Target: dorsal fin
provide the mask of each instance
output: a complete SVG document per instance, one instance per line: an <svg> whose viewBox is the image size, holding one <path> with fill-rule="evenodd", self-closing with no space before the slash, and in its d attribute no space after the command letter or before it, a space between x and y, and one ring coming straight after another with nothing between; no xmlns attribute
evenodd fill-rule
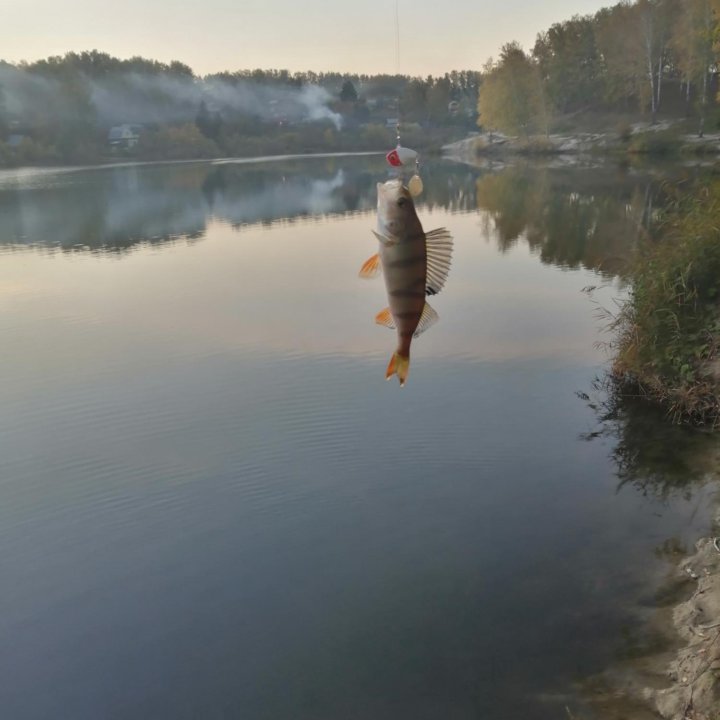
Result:
<svg viewBox="0 0 720 720"><path fill-rule="evenodd" d="M396 327L395 323L390 311L389 307L382 310L376 315L375 320L376 324L382 325L386 327L391 329L395 329Z"/></svg>
<svg viewBox="0 0 720 720"><path fill-rule="evenodd" d="M439 228L426 233L427 272L426 295L435 295L441 291L447 279L450 268L453 246L453 240L448 230L444 228Z"/></svg>
<svg viewBox="0 0 720 720"><path fill-rule="evenodd" d="M439 320L439 317L435 310L426 302L425 303L421 317L417 327L413 335L416 338Z"/></svg>

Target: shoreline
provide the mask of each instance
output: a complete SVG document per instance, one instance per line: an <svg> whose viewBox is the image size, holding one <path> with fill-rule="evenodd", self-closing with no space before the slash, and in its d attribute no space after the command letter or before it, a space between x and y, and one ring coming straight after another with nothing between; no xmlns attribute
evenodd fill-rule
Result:
<svg viewBox="0 0 720 720"><path fill-rule="evenodd" d="M555 159L564 165L583 162L632 157L645 157L657 159L684 159L705 157L710 160L720 157L720 133L709 133L700 138L694 134L681 133L669 135L677 123L669 122L659 122L655 125L640 123L633 126L631 134L624 138L613 132L579 132L533 136L525 139L500 133L480 132L442 147L443 157L461 163L473 165L479 162L502 162L510 158Z"/></svg>
<svg viewBox="0 0 720 720"><path fill-rule="evenodd" d="M695 544L695 553L680 562L675 572L677 582L687 578L696 583L696 588L690 598L677 604L672 611L673 628L683 643L666 670L672 685L663 689L644 688L643 697L651 703L662 717L671 720L689 718L693 720L717 720L720 700L720 545L717 537L705 537ZM720 511L716 511L714 525L716 529L720 526Z"/></svg>
<svg viewBox="0 0 720 720"><path fill-rule="evenodd" d="M34 172L47 173L60 173L84 171L96 169L108 169L130 167L138 167L168 165L201 164L223 165L279 162L288 160L311 159L324 159L346 157L385 156L386 150L376 151L358 151L315 153L281 154L246 157L231 157L155 160L131 160L118 162L110 161L101 161L97 163L77 165L30 165L7 167L0 167L0 180L3 175L18 173Z"/></svg>
<svg viewBox="0 0 720 720"><path fill-rule="evenodd" d="M653 649L632 659L613 664L600 674L584 681L587 713L574 714L567 708L571 720L598 718L605 720L642 720L654 718L665 720L718 720L720 707L720 539L714 536L720 532L720 508L716 504L710 534L696 541L693 552L676 562L667 579L659 589L660 597L669 598L669 603L660 601L652 616L640 621L641 629L655 639Z"/></svg>

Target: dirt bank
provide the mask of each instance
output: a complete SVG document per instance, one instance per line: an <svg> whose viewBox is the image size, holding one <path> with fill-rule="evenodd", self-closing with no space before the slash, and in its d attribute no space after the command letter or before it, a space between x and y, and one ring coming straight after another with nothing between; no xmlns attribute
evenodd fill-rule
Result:
<svg viewBox="0 0 720 720"><path fill-rule="evenodd" d="M706 538L697 543L695 554L680 563L677 573L696 582L696 588L691 597L675 606L672 613L673 624L683 643L666 671L672 683L669 687L657 689L646 688L642 689L642 696L650 702L662 717L671 720L717 720L720 715L720 542L714 538ZM720 527L720 513L715 524Z"/></svg>
<svg viewBox="0 0 720 720"><path fill-rule="evenodd" d="M720 540L709 537L698 542L692 555L686 556L675 568L655 599L660 606L653 616L642 621L639 630L647 650L617 664L598 676L588 679L579 693L584 699L583 707L567 707L568 718L575 720L720 720L720 550ZM715 518L713 533L720 532L720 509Z"/></svg>

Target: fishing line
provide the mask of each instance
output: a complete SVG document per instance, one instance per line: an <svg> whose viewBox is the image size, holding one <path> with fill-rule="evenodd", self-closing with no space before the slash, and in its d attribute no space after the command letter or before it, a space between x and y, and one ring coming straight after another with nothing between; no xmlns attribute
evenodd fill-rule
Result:
<svg viewBox="0 0 720 720"><path fill-rule="evenodd" d="M395 23L396 45L396 73L400 76L400 45L399 22L399 0L396 0L395 5Z"/></svg>
<svg viewBox="0 0 720 720"><path fill-rule="evenodd" d="M396 68L396 74L399 78L401 74L400 65L400 41L399 18L399 0L395 0L395 46ZM401 134L400 130L401 116L401 97L398 93L397 102L396 137L396 144L398 148L401 147Z"/></svg>
<svg viewBox="0 0 720 720"><path fill-rule="evenodd" d="M420 163L418 153L412 149L403 147L401 143L401 98L398 94L397 101L396 138L396 148L386 155L386 159L391 166L401 168L414 162L415 172L408 182L407 186L410 193L415 198L423 192L423 184L420 175ZM395 45L396 75L400 78L400 31L399 8L399 0L395 0Z"/></svg>

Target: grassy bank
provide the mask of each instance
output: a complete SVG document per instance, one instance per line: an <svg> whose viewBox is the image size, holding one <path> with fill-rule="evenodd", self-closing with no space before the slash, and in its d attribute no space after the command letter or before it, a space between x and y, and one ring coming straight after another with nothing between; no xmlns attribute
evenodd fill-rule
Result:
<svg viewBox="0 0 720 720"><path fill-rule="evenodd" d="M611 324L616 337L611 344L614 352L612 375L624 393L643 396L663 405L675 421L717 426L720 422L720 263L720 178L714 177L710 183L682 190L653 232L654 238L641 244L631 269L631 290L627 300Z"/></svg>

